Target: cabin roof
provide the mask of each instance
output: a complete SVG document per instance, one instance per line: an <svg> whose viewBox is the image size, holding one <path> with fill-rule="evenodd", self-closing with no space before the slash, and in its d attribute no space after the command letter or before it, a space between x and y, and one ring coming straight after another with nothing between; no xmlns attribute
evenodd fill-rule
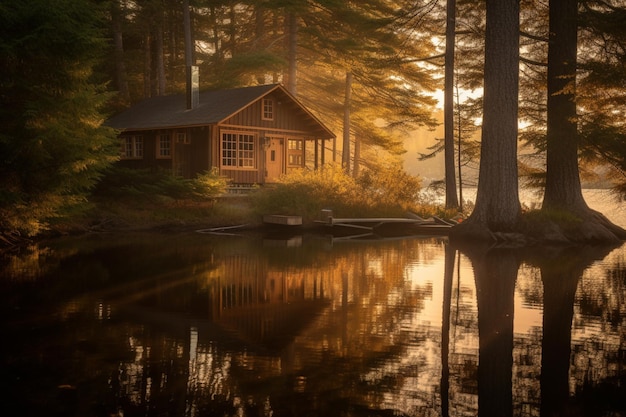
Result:
<svg viewBox="0 0 626 417"><path fill-rule="evenodd" d="M319 138L331 138L336 136L327 128L280 84L270 84L225 90L207 91L200 92L198 105L192 109L186 109L186 98L185 94L155 97L144 100L134 105L109 119L106 123L107 126L120 130L144 130L196 126L204 126L221 122L272 92L277 91L293 101L301 111L304 117L310 118L309 123L316 125L315 131Z"/></svg>

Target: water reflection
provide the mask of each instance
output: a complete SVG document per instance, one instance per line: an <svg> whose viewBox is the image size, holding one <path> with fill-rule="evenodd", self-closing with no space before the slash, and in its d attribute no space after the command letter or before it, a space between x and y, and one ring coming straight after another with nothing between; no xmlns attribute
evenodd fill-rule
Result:
<svg viewBox="0 0 626 417"><path fill-rule="evenodd" d="M625 316L626 246L611 248L516 250L475 247L453 249L444 238L417 238L386 240L337 240L311 235L280 239L275 236L220 237L204 235L131 236L114 240L106 237L70 238L31 248L26 254L4 254L0 284L0 311L5 329L2 355L3 395L22 415L263 416L319 415L366 416L400 415L451 416L624 415Z"/></svg>

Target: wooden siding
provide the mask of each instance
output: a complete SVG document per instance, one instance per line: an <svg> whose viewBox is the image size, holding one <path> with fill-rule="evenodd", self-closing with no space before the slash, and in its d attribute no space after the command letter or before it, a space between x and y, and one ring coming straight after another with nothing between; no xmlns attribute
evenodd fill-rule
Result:
<svg viewBox="0 0 626 417"><path fill-rule="evenodd" d="M291 132L302 134L311 130L309 126L304 122L305 119L303 110L290 100L283 98L277 94L272 94L265 97L265 98L273 100L274 112L274 116L273 120L262 120L262 108L263 100L259 99L236 114L222 122L221 125L255 127L256 129L265 130L292 131Z"/></svg>
<svg viewBox="0 0 626 417"><path fill-rule="evenodd" d="M172 168L172 159L162 159L156 157L157 147L157 137L158 133L155 131L141 131L139 132L126 132L122 135L120 135L120 146L122 146L124 137L131 136L141 136L143 139L143 157L135 159L122 159L118 162L119 166L132 169L150 169L154 170L159 169L164 169L168 170Z"/></svg>
<svg viewBox="0 0 626 417"><path fill-rule="evenodd" d="M211 169L210 158L210 149L209 142L210 136L208 127L200 127L196 128L187 129L191 138L191 153L192 151L191 160L191 176L194 177Z"/></svg>
<svg viewBox="0 0 626 417"><path fill-rule="evenodd" d="M141 136L143 140L144 152L143 158L133 159L122 159L118 162L119 166L135 169L160 169L171 170L174 174L187 178L195 178L198 174L203 173L211 169L210 159L211 153L209 142L209 127L204 127L191 128L154 130L132 132L126 132L120 136L120 141L126 136ZM172 158L157 158L158 137L162 134L170 134ZM185 134L187 139L184 143L179 140L178 133Z"/></svg>
<svg viewBox="0 0 626 417"><path fill-rule="evenodd" d="M232 179L233 184L264 184L263 171L261 170L234 170L225 168L221 168L220 174Z"/></svg>

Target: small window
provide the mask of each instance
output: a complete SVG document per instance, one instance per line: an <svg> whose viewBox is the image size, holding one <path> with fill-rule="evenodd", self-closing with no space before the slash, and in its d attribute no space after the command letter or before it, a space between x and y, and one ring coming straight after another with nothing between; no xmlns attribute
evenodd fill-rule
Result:
<svg viewBox="0 0 626 417"><path fill-rule="evenodd" d="M171 140L169 134L159 134L158 137L157 158L164 159L171 158L172 153L171 146Z"/></svg>
<svg viewBox="0 0 626 417"><path fill-rule="evenodd" d="M262 102L262 120L274 120L274 105L273 100L269 99L263 99Z"/></svg>
<svg viewBox="0 0 626 417"><path fill-rule="evenodd" d="M177 133L176 136L176 142L180 144L188 144L190 143L190 139L188 137L186 133Z"/></svg>
<svg viewBox="0 0 626 417"><path fill-rule="evenodd" d="M304 166L304 141L300 139L288 139L288 165L295 167L300 167Z"/></svg>
<svg viewBox="0 0 626 417"><path fill-rule="evenodd" d="M289 139L288 142L288 149L291 150L296 150L301 151L303 147L303 141L298 139Z"/></svg>
<svg viewBox="0 0 626 417"><path fill-rule="evenodd" d="M121 154L121 159L142 159L143 157L144 144L143 143L143 136L124 136L123 138Z"/></svg>

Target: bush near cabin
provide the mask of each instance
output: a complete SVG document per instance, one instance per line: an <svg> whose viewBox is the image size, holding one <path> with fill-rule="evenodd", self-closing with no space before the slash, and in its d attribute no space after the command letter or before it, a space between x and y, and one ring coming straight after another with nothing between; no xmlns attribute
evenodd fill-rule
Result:
<svg viewBox="0 0 626 417"><path fill-rule="evenodd" d="M408 210L415 211L421 187L421 179L407 173L396 167L388 167L375 172L367 171L355 178L348 176L341 167L336 165L327 165L322 169L314 171L306 170L298 170L282 177L278 183L258 190L252 196L254 206L260 214L290 214L302 216L305 221L318 218L322 209L332 209L336 216L380 217L402 216Z"/></svg>

